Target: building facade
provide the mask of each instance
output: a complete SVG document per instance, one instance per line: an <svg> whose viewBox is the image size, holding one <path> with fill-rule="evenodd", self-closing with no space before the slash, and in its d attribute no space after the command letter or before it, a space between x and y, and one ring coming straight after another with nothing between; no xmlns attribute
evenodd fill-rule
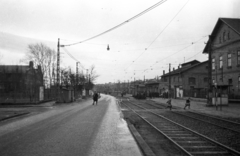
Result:
<svg viewBox="0 0 240 156"><path fill-rule="evenodd" d="M213 94L224 95L222 94L227 94L229 99L240 99L240 19L223 18L219 18L211 34L210 39L203 52L209 54L211 51L211 74L212 78Z"/></svg>
<svg viewBox="0 0 240 156"><path fill-rule="evenodd" d="M37 69L34 68L33 63L34 62L30 61L29 65L1 65L0 68L0 103L36 103L42 100L43 100L44 91L43 86L43 74L40 66L39 65Z"/></svg>
<svg viewBox="0 0 240 156"><path fill-rule="evenodd" d="M208 66L208 61L202 62L196 61L198 60L194 60L183 64L177 69L173 69L170 73L164 74L161 77L162 83L161 81L160 85L165 88L161 88L163 92L167 92L170 96L171 97L175 98L190 97L202 98L206 98L206 96L208 85L208 74L207 70Z"/></svg>

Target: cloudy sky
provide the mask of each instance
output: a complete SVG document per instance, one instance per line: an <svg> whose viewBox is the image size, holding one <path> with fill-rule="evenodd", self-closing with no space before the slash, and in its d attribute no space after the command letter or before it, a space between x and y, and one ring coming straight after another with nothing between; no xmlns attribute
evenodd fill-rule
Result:
<svg viewBox="0 0 240 156"><path fill-rule="evenodd" d="M66 52L68 52L84 66L84 73L91 65L95 65L97 73L101 76L95 82L102 83L121 81L131 81L134 79L144 79L144 74L147 79L155 78L157 76L161 76L164 70L168 71L169 62L175 69L179 64L196 59L200 61L205 61L208 57L201 52L219 17L232 18L240 18L240 0L165 0L162 4L143 15L105 34L85 42L60 49L61 55L61 67L71 67L75 70L76 61L71 58ZM102 33L126 21L160 1L161 0L0 0L0 64L10 65L13 64L23 64L20 60L24 58L28 44L41 42L54 49L57 50L57 41L60 37L60 44L65 45L83 41ZM111 49L107 52L107 44Z"/></svg>

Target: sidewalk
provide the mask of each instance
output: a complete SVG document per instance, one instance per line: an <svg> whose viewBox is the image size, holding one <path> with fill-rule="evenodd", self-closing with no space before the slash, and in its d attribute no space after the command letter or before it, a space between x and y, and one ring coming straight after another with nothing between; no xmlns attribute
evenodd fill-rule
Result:
<svg viewBox="0 0 240 156"><path fill-rule="evenodd" d="M199 112L208 114L213 115L224 117L229 117L240 118L240 104L228 104L228 106L222 106L222 110L221 111L219 106L217 111L215 106L209 107L206 106L206 102L204 101L196 101L190 100L191 102L191 106L190 110L193 111L197 111ZM186 100L184 99L172 99L172 105L175 106L179 107L184 108ZM151 100L156 102L161 103L167 104L166 103L168 99L159 98L155 98L153 99L149 99L147 100ZM189 110L188 108L185 110Z"/></svg>
<svg viewBox="0 0 240 156"><path fill-rule="evenodd" d="M49 108L54 106L55 105L55 101L49 101L51 102L47 102L35 105L0 105L0 122L8 119L13 118L24 115L29 114L34 111L35 112L41 109L42 111L45 108Z"/></svg>

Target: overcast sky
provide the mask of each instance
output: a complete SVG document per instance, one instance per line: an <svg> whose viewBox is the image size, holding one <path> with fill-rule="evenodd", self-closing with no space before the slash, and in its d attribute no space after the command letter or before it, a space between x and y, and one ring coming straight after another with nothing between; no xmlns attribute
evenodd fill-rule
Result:
<svg viewBox="0 0 240 156"><path fill-rule="evenodd" d="M66 52L67 51L73 55L86 69L95 64L97 73L101 76L97 79L97 83L103 83L121 81L131 81L134 79L143 79L144 75L148 80L157 76L161 76L164 70L168 71L169 62L176 69L178 65L195 59L201 61L207 60L207 56L201 53L219 17L232 18L240 18L240 0L167 0L163 4L134 20L108 33L83 43L63 48L61 48L61 67L71 67L75 70L76 61L69 57ZM23 64L19 61L24 58L24 56L27 51L27 45L31 43L43 43L56 50L57 50L57 41L60 37L60 43L64 45L73 43L85 40L101 33L127 20L160 1L161 0L55 0L0 0L0 54L2 57L0 64ZM110 51L107 51L107 45L110 45Z"/></svg>

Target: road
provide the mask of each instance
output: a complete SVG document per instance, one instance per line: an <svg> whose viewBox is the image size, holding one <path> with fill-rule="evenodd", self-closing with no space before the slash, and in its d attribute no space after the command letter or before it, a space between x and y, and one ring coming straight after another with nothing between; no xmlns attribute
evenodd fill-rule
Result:
<svg viewBox="0 0 240 156"><path fill-rule="evenodd" d="M51 156L94 156L98 155L111 156L124 156L128 155L135 156L141 155L141 153L129 131L125 122L121 117L121 113L113 97L104 94L99 101L98 105L92 105L92 101L88 100L84 102L72 104L60 107L55 107L49 111L13 122L0 127L0 156Z"/></svg>

